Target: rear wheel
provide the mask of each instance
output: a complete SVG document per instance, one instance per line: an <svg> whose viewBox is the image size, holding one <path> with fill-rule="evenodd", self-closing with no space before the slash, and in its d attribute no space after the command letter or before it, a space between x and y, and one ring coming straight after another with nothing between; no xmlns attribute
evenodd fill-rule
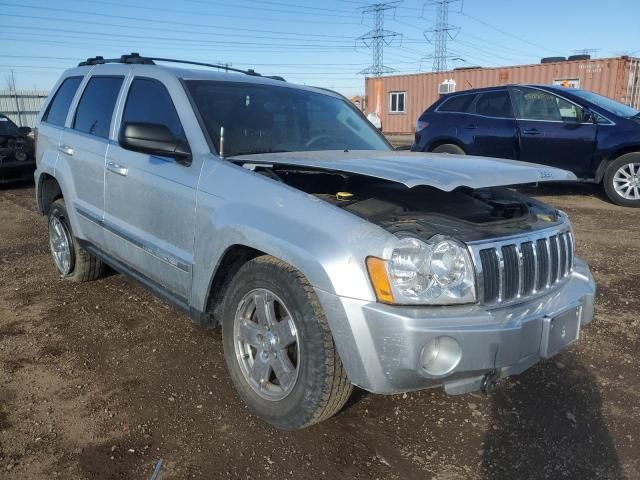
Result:
<svg viewBox="0 0 640 480"><path fill-rule="evenodd" d="M56 268L61 277L73 281L81 282L94 280L102 276L105 270L104 263L88 252L79 245L68 221L68 213L63 199L58 199L51 206L49 210L48 223L49 244Z"/></svg>
<svg viewBox="0 0 640 480"><path fill-rule="evenodd" d="M306 427L330 417L340 410L349 397L352 388L337 352L325 317L314 291L302 274L287 264L270 256L262 256L247 262L234 277L226 295L223 316L223 340L225 357L233 382L241 397L259 417L279 428L290 430Z"/></svg>
<svg viewBox="0 0 640 480"><path fill-rule="evenodd" d="M458 146L454 144L443 144L438 146L431 150L431 152L436 153L443 153L452 154L465 155L464 150Z"/></svg>
<svg viewBox="0 0 640 480"><path fill-rule="evenodd" d="M618 205L632 207L640 207L640 151L623 155L610 163L606 170L603 182L605 191L610 200Z"/></svg>

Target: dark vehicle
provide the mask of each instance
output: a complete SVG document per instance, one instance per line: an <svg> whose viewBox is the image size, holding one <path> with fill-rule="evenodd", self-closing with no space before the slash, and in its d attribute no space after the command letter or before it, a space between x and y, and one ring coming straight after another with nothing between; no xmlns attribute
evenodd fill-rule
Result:
<svg viewBox="0 0 640 480"><path fill-rule="evenodd" d="M602 183L608 196L613 202L623 206L640 207L640 112L610 99L585 90L546 85L514 85L510 86L469 90L444 96L425 111L417 121L413 151L491 156L537 163L561 168L571 171L581 180Z"/></svg>
<svg viewBox="0 0 640 480"><path fill-rule="evenodd" d="M32 132L30 127L19 127L5 115L0 114L0 182L19 180L31 177L36 168L34 154L34 140L28 135Z"/></svg>

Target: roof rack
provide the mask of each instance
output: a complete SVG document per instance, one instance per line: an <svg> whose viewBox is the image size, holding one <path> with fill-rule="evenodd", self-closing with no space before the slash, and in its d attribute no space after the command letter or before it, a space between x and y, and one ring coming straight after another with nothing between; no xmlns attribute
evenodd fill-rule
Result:
<svg viewBox="0 0 640 480"><path fill-rule="evenodd" d="M106 59L102 56L98 56L89 58L85 61L79 63L78 66L86 66L110 63L140 64L155 65L155 61L166 62L211 67L233 72L242 73L246 75L263 77L261 74L252 69L243 70L231 67L227 65L215 64L184 60L155 57L142 57L139 53L133 52L132 53L123 55L119 58ZM282 81L286 81L282 76L264 76L268 78Z"/></svg>

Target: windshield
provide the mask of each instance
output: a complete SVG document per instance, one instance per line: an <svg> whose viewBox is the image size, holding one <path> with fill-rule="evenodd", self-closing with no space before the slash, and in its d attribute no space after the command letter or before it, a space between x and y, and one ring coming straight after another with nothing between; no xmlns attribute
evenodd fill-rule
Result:
<svg viewBox="0 0 640 480"><path fill-rule="evenodd" d="M588 101L605 110L618 116L629 118L636 116L640 113L639 111L635 109L613 100L595 93L588 91L576 89L572 89L570 93Z"/></svg>
<svg viewBox="0 0 640 480"><path fill-rule="evenodd" d="M20 134L18 128L10 119L3 115L0 115L0 135L7 135L16 136Z"/></svg>
<svg viewBox="0 0 640 480"><path fill-rule="evenodd" d="M229 156L245 154L302 151L347 149L360 150L390 150L388 144L368 121L347 101L330 95L284 86L212 81L191 80L186 83L215 147L219 148L221 127L224 127L224 155Z"/></svg>

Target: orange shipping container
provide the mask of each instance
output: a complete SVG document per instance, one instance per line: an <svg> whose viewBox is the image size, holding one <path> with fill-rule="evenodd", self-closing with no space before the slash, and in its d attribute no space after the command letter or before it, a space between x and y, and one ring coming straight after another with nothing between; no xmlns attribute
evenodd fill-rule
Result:
<svg viewBox="0 0 640 480"><path fill-rule="evenodd" d="M455 83L455 91L494 86L520 83L549 84L565 82L577 87L595 92L636 108L640 108L640 58L624 57L569 61L494 68L467 68L444 72L388 76L380 78L366 78L365 85L368 112L377 112L381 119L383 131L387 133L413 133L418 116L440 97L439 89L442 84L451 80Z"/></svg>

